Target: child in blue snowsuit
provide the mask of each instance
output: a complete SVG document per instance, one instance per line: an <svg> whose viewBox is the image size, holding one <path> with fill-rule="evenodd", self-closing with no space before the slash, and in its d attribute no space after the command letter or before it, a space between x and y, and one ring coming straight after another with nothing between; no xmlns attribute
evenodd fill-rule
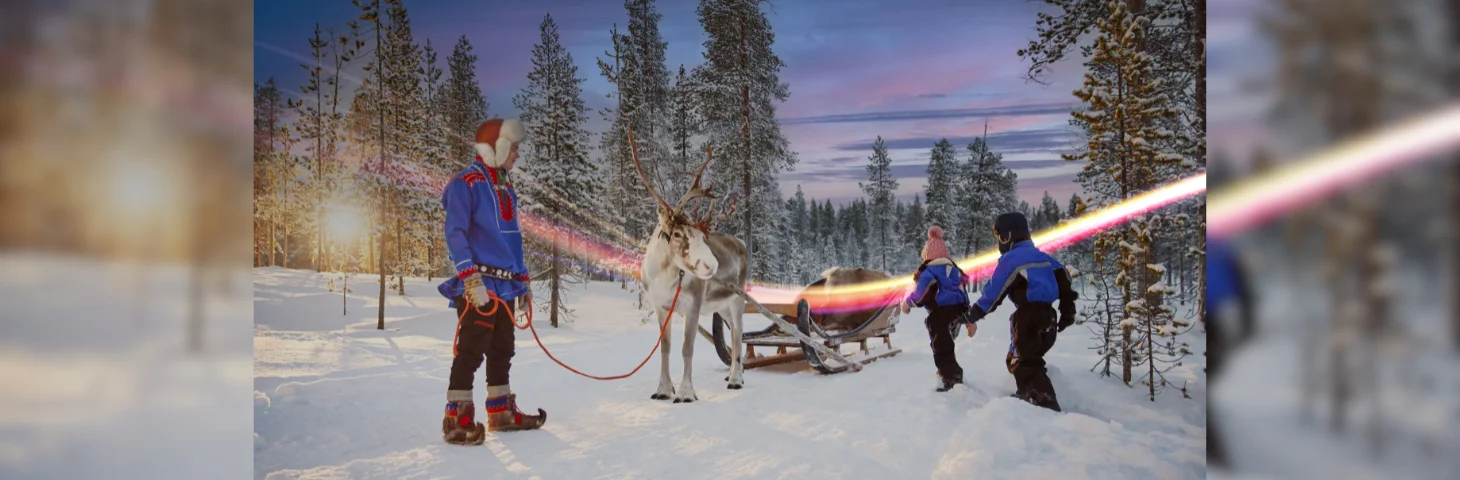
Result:
<svg viewBox="0 0 1460 480"><path fill-rule="evenodd" d="M518 157L517 143L525 138L524 128L515 120L491 119L479 126L476 136L477 159L449 181L443 193L445 243L457 274L439 285L438 290L458 312L442 438L451 444L482 444L487 431L537 429L545 422L545 413L539 408L539 415L526 415L518 411L509 383L509 376L515 345L512 301L520 297L531 298L523 252L523 241L517 210L518 198L507 175ZM483 406L488 418L486 427L476 421L472 393L475 373L486 358L487 395Z"/></svg>
<svg viewBox="0 0 1460 480"><path fill-rule="evenodd" d="M923 307L929 312L924 324L929 331L934 360L941 382L936 391L944 392L963 382L963 371L954 354L954 340L959 317L967 308L968 298L962 287L965 275L949 257L942 229L936 225L929 228L929 239L922 252L924 262L918 269L916 287L906 302L910 305Z"/></svg>
<svg viewBox="0 0 1460 480"><path fill-rule="evenodd" d="M1209 238L1206 253L1205 283L1207 309L1202 319L1207 331L1208 353L1208 378L1217 378L1221 374L1226 356L1235 345L1228 341L1220 320L1214 321L1214 317L1221 318L1221 313L1234 306L1237 319L1237 344L1247 340L1254 333L1253 300L1244 269L1236 249L1227 241ZM1220 423L1215 420L1215 411L1208 412L1208 460L1214 467L1226 467L1228 460L1224 443L1218 433Z"/></svg>
<svg viewBox="0 0 1460 480"><path fill-rule="evenodd" d="M1054 389L1046 371L1044 356L1055 342L1056 334L1074 323L1077 294L1072 288L1069 274L1058 260L1037 248L1032 242L1026 217L1018 213L1007 213L997 218L993 227L1001 254L993 275L985 285L980 298L969 308L964 321L970 324L970 337L974 334L976 322L982 319L1007 297L1014 302L1016 310L1011 316L1010 332L1011 340L1005 366L1015 378L1017 389L1014 396L1036 405L1056 411L1060 409ZM1060 303L1058 324L1053 304L1057 299Z"/></svg>

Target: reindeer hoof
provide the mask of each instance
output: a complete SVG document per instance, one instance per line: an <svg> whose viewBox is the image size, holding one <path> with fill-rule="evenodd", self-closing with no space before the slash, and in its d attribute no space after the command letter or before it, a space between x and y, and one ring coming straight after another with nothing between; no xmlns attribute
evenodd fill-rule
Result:
<svg viewBox="0 0 1460 480"><path fill-rule="evenodd" d="M728 386L727 384L727 389L735 390L742 389L744 385L740 384L729 384Z"/></svg>
<svg viewBox="0 0 1460 480"><path fill-rule="evenodd" d="M679 403L691 403L695 401L697 399L693 398L685 398L683 399L676 399L675 398L674 403L678 404Z"/></svg>
<svg viewBox="0 0 1460 480"><path fill-rule="evenodd" d="M656 393L651 396L651 399L656 400L667 400L671 398L669 394Z"/></svg>

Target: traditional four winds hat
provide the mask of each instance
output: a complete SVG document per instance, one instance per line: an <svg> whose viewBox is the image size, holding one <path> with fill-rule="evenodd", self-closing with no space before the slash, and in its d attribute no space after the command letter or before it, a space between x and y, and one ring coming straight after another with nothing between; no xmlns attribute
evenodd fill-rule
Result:
<svg viewBox="0 0 1460 480"><path fill-rule="evenodd" d="M525 139L525 130L520 121L516 119L505 119L495 118L486 121L478 127L475 137L475 148L483 162L489 167L500 168L506 163L513 144L520 142Z"/></svg>

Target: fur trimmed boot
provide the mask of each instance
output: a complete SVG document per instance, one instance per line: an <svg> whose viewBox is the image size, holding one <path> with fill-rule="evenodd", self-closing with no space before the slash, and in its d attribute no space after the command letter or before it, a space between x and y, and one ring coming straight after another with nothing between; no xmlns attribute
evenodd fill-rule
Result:
<svg viewBox="0 0 1460 480"><path fill-rule="evenodd" d="M537 415L527 415L518 410L515 400L515 394L511 392L509 385L488 386L488 395L484 405L487 415L487 430L492 431L510 431L539 429L546 421L547 414L539 407Z"/></svg>
<svg viewBox="0 0 1460 480"><path fill-rule="evenodd" d="M483 424L475 421L475 410L470 391L448 391L448 402L445 408L445 414L442 425L443 440L448 444L461 445L480 445L484 443L486 430Z"/></svg>

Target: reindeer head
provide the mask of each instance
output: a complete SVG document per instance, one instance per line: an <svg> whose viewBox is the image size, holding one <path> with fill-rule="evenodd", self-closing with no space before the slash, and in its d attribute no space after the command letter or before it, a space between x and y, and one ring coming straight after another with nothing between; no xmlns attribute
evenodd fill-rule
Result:
<svg viewBox="0 0 1460 480"><path fill-rule="evenodd" d="M702 229L681 213L661 207L658 211L658 223L655 233L655 241L664 241L668 242L669 259L676 267L702 279L710 279L718 271L718 261L706 242L707 231Z"/></svg>
<svg viewBox="0 0 1460 480"><path fill-rule="evenodd" d="M701 185L702 174L712 157L707 146L707 160L697 171L692 186L676 204L671 205L660 196L647 179L638 160L633 138L633 130L630 126L628 134L633 162L645 186L658 201L658 222L651 241L667 241L670 262L676 267L701 279L708 279L714 276L718 269L718 260L706 242L710 221L709 217L693 220L685 213L685 208L693 199L711 199L710 205L712 210L714 197L709 189Z"/></svg>

